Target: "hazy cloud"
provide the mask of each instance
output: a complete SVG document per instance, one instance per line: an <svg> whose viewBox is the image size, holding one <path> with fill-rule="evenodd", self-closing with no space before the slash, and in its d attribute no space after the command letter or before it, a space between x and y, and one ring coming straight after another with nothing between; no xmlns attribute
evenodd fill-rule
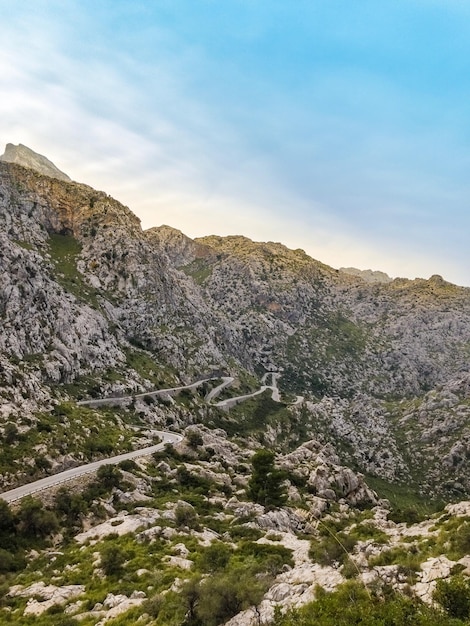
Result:
<svg viewBox="0 0 470 626"><path fill-rule="evenodd" d="M465 5L446 10L440 2L361 3L344 11L344 3L301 2L297 5L284 1L248 3L231 0L220 4L202 0L194 4L183 0L153 4L145 2L26 2L0 4L0 141L25 144L46 155L73 178L103 189L128 205L141 217L144 227L167 223L193 235L238 233L262 240L279 240L334 266L353 265L409 276L440 273L457 282L469 284L467 230L470 225L467 208L470 128L466 97L470 89L467 67L470 50L470 25L461 20Z"/></svg>

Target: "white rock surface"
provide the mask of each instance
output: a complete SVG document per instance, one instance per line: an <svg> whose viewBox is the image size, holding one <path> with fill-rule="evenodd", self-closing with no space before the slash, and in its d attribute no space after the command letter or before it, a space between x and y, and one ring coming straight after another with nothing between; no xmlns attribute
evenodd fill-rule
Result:
<svg viewBox="0 0 470 626"><path fill-rule="evenodd" d="M28 587L16 586L11 588L8 594L11 597L28 597L29 599L24 611L24 615L41 615L51 607L64 604L76 598L85 592L85 585L70 585L59 587L52 585L46 585L43 581L32 584Z"/></svg>

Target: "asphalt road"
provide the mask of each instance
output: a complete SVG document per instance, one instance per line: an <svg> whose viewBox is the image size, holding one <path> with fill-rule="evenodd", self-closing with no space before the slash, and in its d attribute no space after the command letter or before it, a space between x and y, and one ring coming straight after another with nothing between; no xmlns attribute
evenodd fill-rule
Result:
<svg viewBox="0 0 470 626"><path fill-rule="evenodd" d="M32 494L61 484L86 474L95 472L100 467L107 464L116 464L122 461L150 455L164 448L165 444L170 443L172 444L180 442L183 438L181 435L162 431L153 431L163 440L159 444L115 456L70 469L55 475L47 477L0 494L0 498L10 503Z"/></svg>
<svg viewBox="0 0 470 626"><path fill-rule="evenodd" d="M205 378L197 381L191 384L172 388L162 389L125 396L116 396L104 398L84 400L78 401L77 404L83 406L88 406L95 408L102 406L129 403L137 399L148 397L152 397L161 396L166 394L170 394L187 389L194 389L196 388L205 382L208 382L215 379L209 378ZM221 387L226 386L222 383Z"/></svg>
<svg viewBox="0 0 470 626"><path fill-rule="evenodd" d="M162 431L153 431L162 439L161 443L145 448L133 451L66 470L62 472L19 487L0 494L0 498L10 503L43 490L56 486L86 474L95 472L100 466L108 464L117 464L122 461L150 455L164 448L165 443L173 444L182 441L183 437L179 434ZM272 386L263 385L256 392L242 396L227 399L213 404L219 407L231 407L238 403L262 393L267 389L272 390L273 400L280 402L279 391L277 387L277 379L281 374L271 372L264 375L262 382L266 382L268 374L272 374ZM189 385L139 394L133 397L98 399L78 402L78 404L96 406L148 396L194 388L211 379L204 379ZM209 403L226 387L232 384L234 379L230 377L223 377L223 382L207 394L205 400ZM299 396L295 404L299 404Z"/></svg>

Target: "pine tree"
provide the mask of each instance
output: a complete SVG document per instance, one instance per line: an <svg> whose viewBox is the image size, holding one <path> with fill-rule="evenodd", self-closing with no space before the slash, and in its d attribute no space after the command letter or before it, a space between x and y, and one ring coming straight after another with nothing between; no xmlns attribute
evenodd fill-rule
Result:
<svg viewBox="0 0 470 626"><path fill-rule="evenodd" d="M256 451L252 458L252 476L248 484L248 497L254 501L266 507L271 508L279 507L285 504L287 498L285 488L283 484L283 473L275 468L274 463L274 452L264 449Z"/></svg>

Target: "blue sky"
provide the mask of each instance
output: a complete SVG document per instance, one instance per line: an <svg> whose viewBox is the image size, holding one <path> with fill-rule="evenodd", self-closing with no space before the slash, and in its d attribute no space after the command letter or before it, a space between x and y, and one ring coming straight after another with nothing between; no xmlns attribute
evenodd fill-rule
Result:
<svg viewBox="0 0 470 626"><path fill-rule="evenodd" d="M21 0L0 0L0 143L22 143L47 156L74 179L104 190L125 203L140 217L144 228L167 223L194 237L206 234L244 234L256 240L280 241L331 265L380 269L394 276L427 277L437 272L453 282L470 286L468 233L470 222L470 3L456 0L268 0Z"/></svg>

